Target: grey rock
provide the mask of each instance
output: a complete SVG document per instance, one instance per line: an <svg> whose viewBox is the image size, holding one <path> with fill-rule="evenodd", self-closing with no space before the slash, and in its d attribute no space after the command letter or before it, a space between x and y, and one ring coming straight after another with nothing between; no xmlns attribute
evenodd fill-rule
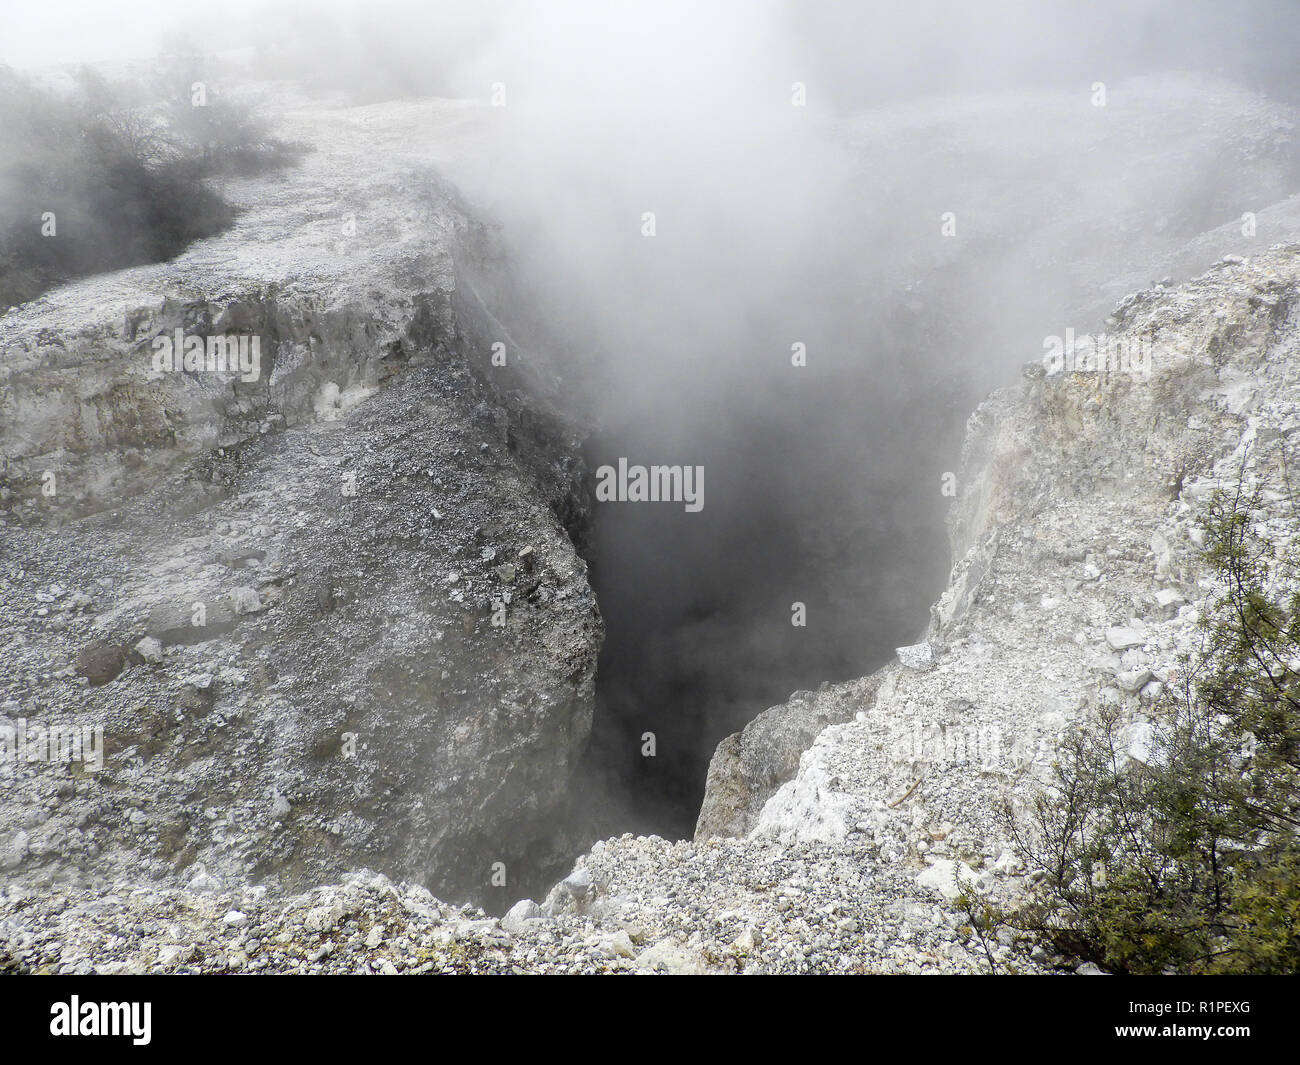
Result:
<svg viewBox="0 0 1300 1065"><path fill-rule="evenodd" d="M134 650L144 662L151 664L157 664L163 661L163 645L159 640L153 637L144 637L134 645Z"/></svg>
<svg viewBox="0 0 1300 1065"><path fill-rule="evenodd" d="M224 881L252 869L293 889L327 882L368 863L462 899L488 893L481 870L496 859L518 868L572 844L534 847L555 830L590 729L603 622L573 541L590 521L590 489L581 458L582 428L560 409L560 384L539 358L493 367L489 352L514 301L502 283L504 243L431 168L427 147L394 153L382 147L410 119L403 104L343 148L334 118L302 111L294 136L317 146L311 164L241 180L239 225L164 262L86 278L6 313L0 364L0 444L5 481L39 505L42 473L58 475L58 505L4 530L6 559L40 558L59 575L60 594L26 577L0 599L0 631L25 637L11 685L84 722L104 722L107 744L135 752L130 783L108 796L95 841L62 835L78 848L103 847L97 866L129 876L195 847ZM208 373L155 373L150 341L180 329L191 335L250 334L260 339L262 377L247 383ZM359 182L375 211L403 220L400 252L384 227L360 227L345 256L322 236L322 219L352 212ZM59 632L36 620L109 576L96 643L87 648L83 616ZM538 556L531 599L496 633L487 603ZM157 661L157 644L184 674L212 673L212 684L194 688L162 669L126 669L118 632L144 661ZM143 795L161 831L135 831L124 804ZM489 527L499 573L463 562L479 554L478 530ZM461 128L441 102L413 104L433 128ZM447 443L482 439L480 407L502 443L486 452ZM71 662L92 687L51 676L50 660ZM276 786L296 796L291 817L266 802ZM16 807L42 802L39 785L22 785ZM465 573L450 600L443 580L453 567ZM67 858L79 870L90 854Z"/></svg>
<svg viewBox="0 0 1300 1065"><path fill-rule="evenodd" d="M230 595L231 608L236 615L244 615L258 613L263 609L261 598L255 588L247 586L241 586L234 589Z"/></svg>
<svg viewBox="0 0 1300 1065"><path fill-rule="evenodd" d="M107 684L112 681L120 674L126 663L125 657L120 645L100 641L91 644L81 650L76 657L75 667L77 672L95 686Z"/></svg>
<svg viewBox="0 0 1300 1065"><path fill-rule="evenodd" d="M526 922L538 919L543 916L541 909L536 902L530 899L522 899L515 903L501 919L502 928L511 933L522 931Z"/></svg>
<svg viewBox="0 0 1300 1065"><path fill-rule="evenodd" d="M855 714L870 707L886 672L881 670L861 680L829 686L817 692L796 692L788 702L766 710L739 732L722 739L709 764L705 793L695 831L695 839L746 835L756 824L764 805L777 789L796 774L800 756L827 726L852 719Z"/></svg>
<svg viewBox="0 0 1300 1065"><path fill-rule="evenodd" d="M934 666L934 655L932 645L928 642L921 643L897 648L896 652L900 662L906 668L919 671L926 671Z"/></svg>

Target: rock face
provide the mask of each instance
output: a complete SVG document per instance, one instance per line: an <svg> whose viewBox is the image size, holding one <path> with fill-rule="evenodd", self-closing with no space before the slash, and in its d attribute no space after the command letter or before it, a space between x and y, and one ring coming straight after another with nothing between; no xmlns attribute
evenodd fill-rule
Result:
<svg viewBox="0 0 1300 1065"><path fill-rule="evenodd" d="M189 887L104 899L92 893L9 891L0 901L0 952L9 968L40 971L679 972L977 972L988 967L983 948L962 931L963 916L949 905L958 883L994 896L1014 892L1023 872L992 817L994 800L1029 798L1045 780L1056 737L1101 702L1122 707L1139 757L1152 684L1176 683L1196 645L1199 604L1215 590L1198 558L1196 522L1215 487L1260 486L1270 511L1258 527L1281 547L1296 536L1284 472L1300 459L1300 244L1220 265L1183 287L1124 300L1111 327L1117 336L1159 338L1150 378L1080 373L1049 376L1032 364L1020 386L994 394L973 416L951 526L956 564L927 636L935 664L924 672L895 663L865 681L828 688L752 724L749 743L778 732L783 718L811 732L819 709L853 718L822 730L744 836L677 843L627 836L597 843L538 906L523 900L504 923L440 904L421 890L366 876L288 899L198 876ZM0 851L9 867L29 864L46 844L38 816ZM999 965L1027 972L1053 965L1004 939L988 945ZM753 795L719 796L712 824L747 824ZM737 764L765 766L758 752L746 755L743 732ZM1119 678L1135 672L1153 678L1136 690ZM247 925L227 922L231 910L247 916Z"/></svg>
<svg viewBox="0 0 1300 1065"><path fill-rule="evenodd" d="M851 722L826 729L803 757L797 774L765 807L754 832L782 839L847 840L884 807L916 785L900 806L918 826L950 824L954 835L991 854L1001 849L991 811L1000 795L1027 796L1046 773L1057 736L1102 703L1122 707L1139 733L1160 685L1177 682L1198 642L1198 602L1213 589L1197 556L1197 522L1214 488L1234 489L1239 474L1263 487L1277 509L1272 530L1280 547L1293 537L1286 474L1300 421L1298 247L1279 246L1250 262L1233 256L1177 291L1140 293L1121 302L1109 326L1116 340L1151 344L1151 374L1079 372L1048 375L1040 363L1027 366L1023 388L996 393L970 420L959 496L949 518L955 564L952 584L933 610L930 638L938 662L930 673L888 666L876 699Z"/></svg>
<svg viewBox="0 0 1300 1065"><path fill-rule="evenodd" d="M285 328L261 325L291 347L314 299L361 317L338 373L296 362L300 397L280 427L269 400L253 400L257 431L194 400L171 441L146 448L122 428L88 438L120 455L77 450L85 431L64 424L75 406L88 427L120 426L88 397L58 402L37 444L3 429L12 454L0 619L7 719L104 724L108 767L98 774L33 763L8 768L0 834L0 971L599 972L980 972L988 958L950 904L959 884L996 897L1018 891L1023 873L992 812L1000 800L1025 801L1042 789L1059 736L1105 704L1126 714L1131 757L1150 757L1151 701L1187 675L1205 599L1217 591L1199 556L1198 523L1215 488L1260 487L1268 510L1257 527L1281 549L1296 542L1289 472L1300 460L1300 244L1224 260L1185 285L1153 285L1121 300L1106 327L1112 341L1150 368L1051 373L1038 361L971 415L948 528L954 566L922 637L880 672L775 706L718 748L695 842L625 836L596 843L549 892L531 889L501 921L433 899L423 884L481 884L495 855L513 869L587 723L599 621L572 545L584 508L563 423L548 410L542 376L495 378L484 342L509 335L490 309L490 246L445 192L409 203L395 191L407 169L365 176L401 220L341 268L332 241L282 246ZM131 348L125 324L92 318L78 343L76 292L134 292L121 302L172 326L158 295L170 266L74 285L6 320L5 405L60 387L40 352L54 336L91 361ZM988 946L999 966L1027 972L1052 966L1006 938ZM141 397L209 388L198 381L139 385L128 411L173 409ZM236 297L222 288L184 296L220 319ZM233 244L196 247L196 258L238 271ZM70 481L63 499L39 491L46 464ZM397 372L364 369L373 345ZM316 208L334 218L343 204L322 192ZM365 862L416 884L353 871ZM506 626L492 627L493 601L506 603ZM197 603L211 639L194 637ZM311 169L295 193L310 201ZM239 441L212 455L227 430Z"/></svg>
<svg viewBox="0 0 1300 1065"><path fill-rule="evenodd" d="M1188 278L1226 254L1300 238L1300 196L1296 196L1296 118L1291 109L1227 83L1164 75L1127 81L1111 98L1101 122L1096 109L1079 107L1075 93L1051 93L950 100L935 108L912 101L846 118L841 133L860 158L859 226L865 231L874 217L882 180L890 200L921 216L947 194L948 174L962 170L966 191L979 206L977 227L962 232L982 250L975 258L958 241L941 241L907 266L937 272L916 291L917 302L901 301L930 327L946 321L948 299L921 298L943 287L934 277L979 263L981 299L997 309L977 336L964 321L952 346L978 366L981 346L1020 335L1010 326L1030 304L1034 330L1041 328L1045 291L1061 302L1060 335L1074 322L1080 356L1093 349L1082 327L1102 324L1115 306L1158 302L1174 283L1150 279ZM738 732L721 741L710 765L697 836L744 834L754 822L729 813L755 795L760 808L778 785L791 779L809 743L807 729L777 730L768 723L802 715L803 696L761 715L748 741ZM819 573L832 574L841 617L873 612L862 607L887 594L897 573L887 566L845 567L845 542L869 557L888 548L899 527L918 528L915 514L883 521L889 539L870 532L880 504L870 492L847 492L832 521L815 514L801 549L824 557ZM969 611L994 558L1008 549L987 510L1017 501L1018 485L991 484L971 498L967 482L950 537L956 566L931 613L933 631L949 632ZM1202 232L1204 197L1217 172L1229 168L1258 235L1245 236L1241 206L1218 204L1209 216L1233 221ZM936 648L924 640L895 650L902 666L922 673L933 668ZM881 281L856 280L863 289L897 282L899 261L864 256L863 270L881 269ZM832 699L820 701L817 719L840 724L873 704L866 698L851 711ZM1061 158L1110 161L1107 181L1096 183L1092 164L1060 169ZM892 163L880 151L881 144L905 144ZM1194 184L1185 179L1187 165L1205 177ZM981 165L991 144L998 145L997 159ZM889 632L890 646L914 634ZM1051 172L1050 182L1040 183L1033 175ZM882 178L892 165L900 168L891 180ZM1182 601L1159 608L1176 613ZM980 464L968 454L968 472ZM973 436L967 450L984 446Z"/></svg>
<svg viewBox="0 0 1300 1065"><path fill-rule="evenodd" d="M985 967L976 944L961 939L950 907L956 878L982 892L1014 892L1021 871L993 815L1000 799L1026 800L1043 787L1059 735L1101 704L1121 707L1130 722L1133 757L1143 757L1151 704L1162 684L1178 684L1199 644L1198 612L1215 589L1198 555L1198 523L1215 488L1234 489L1239 476L1262 488L1270 510L1261 527L1281 550L1296 537L1287 476L1300 454L1300 245L1287 245L1246 260L1231 256L1183 287L1147 290L1121 301L1108 327L1114 339L1153 341L1150 376L1120 372L1047 374L1041 362L1028 365L1021 385L996 393L972 416L949 525L955 562L949 587L936 603L927 637L935 661L928 671L893 663L864 683L853 709L850 684L768 711L715 755L700 839L693 845L626 839L609 841L583 859L597 885L580 912L604 929L633 911L652 938L668 935L716 960L712 968L754 971L975 971ZM703 839L745 828L754 783L793 761L770 722L805 717L811 702L847 718L822 730L740 839ZM1012 943L992 944L998 964L1023 968L1051 962L1021 958ZM734 942L751 927L758 945L742 952ZM557 897L557 921L579 912ZM765 734L773 749L743 754Z"/></svg>
<svg viewBox="0 0 1300 1065"><path fill-rule="evenodd" d="M500 861L518 882L555 874L545 843L590 726L601 621L574 544L586 520L578 433L548 403L549 378L528 362L492 312L494 239L420 160L385 151L391 128L353 120L341 146L309 155L301 169L236 183L239 224L175 260L69 285L4 316L0 377L4 568L0 575L0 727L102 727L105 768L88 773L81 764L1 763L5 792L0 841L27 834L12 880L29 882L318 882L366 865L461 898L482 892ZM257 337L261 368L252 380L210 371L158 372L153 340L182 334ZM291 117L295 137L329 145L340 117L307 111ZM396 117L414 123L456 125L464 109L434 103ZM495 343L505 345L506 365L492 364Z"/></svg>
<svg viewBox="0 0 1300 1065"><path fill-rule="evenodd" d="M764 711L740 732L730 735L720 743L710 763L705 795L695 833L697 842L715 837L744 836L754 827L767 800L797 772L800 756L827 726L850 720L859 708L870 703L883 675L879 672L868 677L838 685L828 685L816 692L796 692L789 701Z"/></svg>

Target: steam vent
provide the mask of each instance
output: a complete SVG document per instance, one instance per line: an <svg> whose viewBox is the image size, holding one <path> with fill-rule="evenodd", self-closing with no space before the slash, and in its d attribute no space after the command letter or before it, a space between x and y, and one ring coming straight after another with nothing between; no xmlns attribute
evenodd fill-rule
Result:
<svg viewBox="0 0 1300 1065"><path fill-rule="evenodd" d="M106 6L14 1L0 16L0 973L87 976L207 974L684 974L1257 975L1300 972L1300 248L1300 9L1290 2L874 4L563 0L299 5L235 1L221 15L143 0ZM1035 980L1027 1002L1077 1001L1078 1036L1249 1034L1242 990L1069 991ZM164 1044L169 982L108 981L38 991L34 1033ZM171 1021L267 1007L236 988L177 1000ZM950 1009L946 999L885 990L884 1011L921 1023ZM1006 995L952 991L953 1008L1011 1022Z"/></svg>

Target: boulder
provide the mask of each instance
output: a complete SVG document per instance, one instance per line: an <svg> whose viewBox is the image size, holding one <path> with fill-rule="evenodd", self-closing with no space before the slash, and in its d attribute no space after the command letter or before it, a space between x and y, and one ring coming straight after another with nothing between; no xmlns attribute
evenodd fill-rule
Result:
<svg viewBox="0 0 1300 1065"><path fill-rule="evenodd" d="M883 669L863 679L837 685L828 685L816 692L796 692L789 701L762 712L741 731L721 740L709 765L704 796L695 832L695 839L745 835L755 826L767 800L798 771L800 757L827 726L848 720L871 705L885 674Z"/></svg>

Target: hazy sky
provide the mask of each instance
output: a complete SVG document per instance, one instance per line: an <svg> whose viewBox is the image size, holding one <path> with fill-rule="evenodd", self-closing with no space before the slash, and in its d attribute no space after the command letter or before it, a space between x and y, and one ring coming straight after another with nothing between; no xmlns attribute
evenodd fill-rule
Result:
<svg viewBox="0 0 1300 1065"><path fill-rule="evenodd" d="M238 46L240 34L247 35L246 27L254 26L257 13L267 8L267 0L225 0L195 8L169 0L0 0L0 62L17 67L39 67L55 64L144 59L156 54L166 34L183 21L190 25L214 24L204 33L196 34L196 44L222 48ZM282 5L301 8L305 16L358 7L356 0L313 0L309 3Z"/></svg>
<svg viewBox="0 0 1300 1065"><path fill-rule="evenodd" d="M847 107L911 92L1056 82L1083 76L1111 78L1158 64L1225 69L1226 73L1285 88L1292 83L1300 37L1300 5L1294 0L949 0L692 0L690 4L564 0L427 0L406 5L388 0L233 0L196 6L161 0L0 0L0 62L19 67L149 58L180 24L200 51L278 44L277 37L299 27L308 35L322 23L336 18L373 41L389 30L395 43L373 62L392 62L390 52L416 43L436 50L440 38L458 40L459 27L474 24L495 38L527 44L512 56L515 62L535 61L557 76L579 55L591 73L601 61L617 76L626 60L656 60L670 75L675 64L701 59L722 67L747 38L766 37L774 58L826 83ZM694 44L678 50L660 31L675 24ZM615 45L594 53L584 45L596 42Z"/></svg>

